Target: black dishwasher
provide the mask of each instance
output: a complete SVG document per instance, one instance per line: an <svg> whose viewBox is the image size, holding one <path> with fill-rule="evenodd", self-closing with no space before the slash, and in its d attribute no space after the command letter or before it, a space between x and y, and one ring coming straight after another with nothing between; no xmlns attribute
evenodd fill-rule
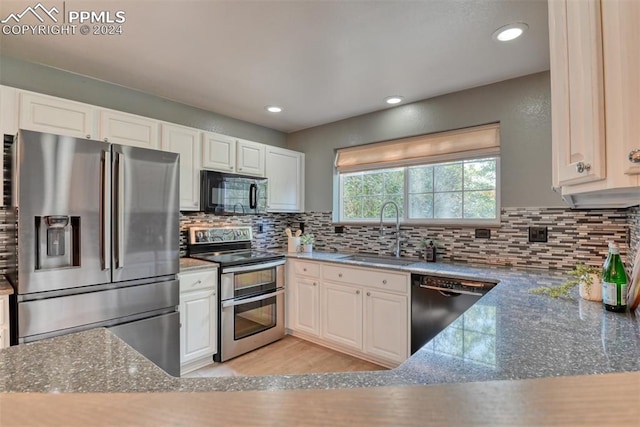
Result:
<svg viewBox="0 0 640 427"><path fill-rule="evenodd" d="M491 289L496 285L496 283L430 275L412 274L411 299L411 355L417 351L461 315Z"/></svg>

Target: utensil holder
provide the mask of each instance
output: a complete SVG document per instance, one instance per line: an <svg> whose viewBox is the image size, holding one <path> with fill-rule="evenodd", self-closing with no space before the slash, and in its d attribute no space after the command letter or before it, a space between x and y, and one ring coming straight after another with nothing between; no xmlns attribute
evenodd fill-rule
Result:
<svg viewBox="0 0 640 427"><path fill-rule="evenodd" d="M288 252L292 253L293 252L298 252L300 247L300 237L289 237L288 240Z"/></svg>

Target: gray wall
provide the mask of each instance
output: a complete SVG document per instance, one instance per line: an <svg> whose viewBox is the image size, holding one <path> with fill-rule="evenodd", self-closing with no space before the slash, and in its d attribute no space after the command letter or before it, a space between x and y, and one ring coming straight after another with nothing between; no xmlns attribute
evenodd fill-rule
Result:
<svg viewBox="0 0 640 427"><path fill-rule="evenodd" d="M306 212L332 211L332 180L334 155L337 148L455 129L499 121L501 126L501 187L502 207L545 207L564 206L560 197L551 190L552 180L550 99L550 86L549 71L449 94L332 123L289 134L287 140L289 148L306 153Z"/></svg>
<svg viewBox="0 0 640 427"><path fill-rule="evenodd" d="M68 99L165 121L263 143L282 147L286 147L286 134L275 130L162 98L109 83L60 70L0 55L0 84ZM175 78L188 78L188 72L183 75Z"/></svg>

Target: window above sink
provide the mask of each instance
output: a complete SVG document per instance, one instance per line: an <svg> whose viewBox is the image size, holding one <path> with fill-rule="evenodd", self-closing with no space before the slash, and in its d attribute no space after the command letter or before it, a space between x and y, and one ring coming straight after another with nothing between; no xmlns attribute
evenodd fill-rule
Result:
<svg viewBox="0 0 640 427"><path fill-rule="evenodd" d="M427 224L498 225L500 220L500 173L499 126L495 124L468 129L400 140L353 147L338 151L336 159L334 194L334 223L375 223L379 221L381 207L387 200L398 204L401 223ZM385 220L396 214L389 209L384 215Z"/></svg>

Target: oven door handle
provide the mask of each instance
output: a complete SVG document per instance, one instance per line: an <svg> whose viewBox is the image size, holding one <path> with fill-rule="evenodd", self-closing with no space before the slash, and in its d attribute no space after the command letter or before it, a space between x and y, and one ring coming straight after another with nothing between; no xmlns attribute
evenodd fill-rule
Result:
<svg viewBox="0 0 640 427"><path fill-rule="evenodd" d="M271 262L267 262L263 263L246 265L223 268L222 274L229 273L241 272L245 272L261 270L270 268L285 264L285 260L284 259Z"/></svg>
<svg viewBox="0 0 640 427"><path fill-rule="evenodd" d="M263 300L283 294L286 290L282 289L275 292L254 297L244 299L234 300L222 301L221 305L223 309L239 305L243 305L243 304L255 302Z"/></svg>

